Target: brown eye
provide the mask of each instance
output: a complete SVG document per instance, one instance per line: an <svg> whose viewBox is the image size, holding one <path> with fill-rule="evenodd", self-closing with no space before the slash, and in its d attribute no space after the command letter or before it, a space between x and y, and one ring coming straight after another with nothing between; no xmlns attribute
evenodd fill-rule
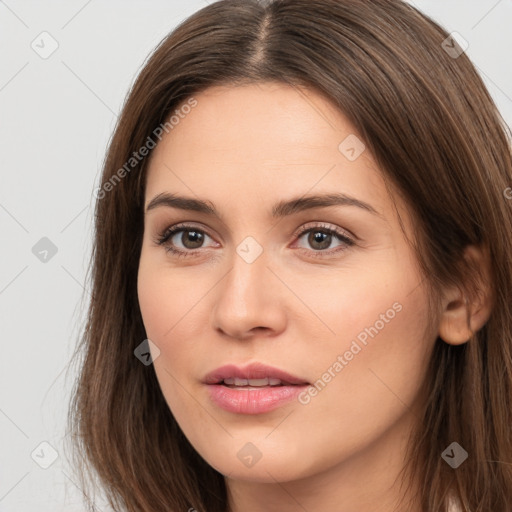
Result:
<svg viewBox="0 0 512 512"><path fill-rule="evenodd" d="M307 246L299 245L300 249L309 249L311 251L319 253L317 256L324 255L320 253L331 253L346 249L346 248L355 244L353 240L341 232L334 229L321 226L303 230L298 236L299 241L307 235L305 238ZM331 244L336 241L339 243L330 250L326 250L331 248Z"/></svg>
<svg viewBox="0 0 512 512"><path fill-rule="evenodd" d="M313 231L312 229L309 233L307 238L308 242L313 249L318 250L328 249L332 241L332 235L321 231Z"/></svg>
<svg viewBox="0 0 512 512"><path fill-rule="evenodd" d="M181 230L175 234L172 238L175 238L178 233L182 233L180 240L183 245L186 249L195 249L200 248L204 240L204 233L196 230Z"/></svg>
<svg viewBox="0 0 512 512"><path fill-rule="evenodd" d="M204 244L207 237L213 242L213 239L206 233L202 230L192 225L185 225L181 224L167 229L156 239L157 244L163 246L166 250L166 251L175 256L193 256L199 254L194 251L205 247L210 247Z"/></svg>

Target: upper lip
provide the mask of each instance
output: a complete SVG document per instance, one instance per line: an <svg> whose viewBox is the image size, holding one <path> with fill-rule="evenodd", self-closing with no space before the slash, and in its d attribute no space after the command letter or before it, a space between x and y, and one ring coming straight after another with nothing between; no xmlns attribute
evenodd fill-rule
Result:
<svg viewBox="0 0 512 512"><path fill-rule="evenodd" d="M204 383L209 384L219 384L225 379L229 378L250 379L257 379L272 378L281 380L283 384L304 385L309 384L305 379L295 376L277 368L266 365L262 363L255 362L243 367L238 366L234 364L227 364L212 371L205 376Z"/></svg>

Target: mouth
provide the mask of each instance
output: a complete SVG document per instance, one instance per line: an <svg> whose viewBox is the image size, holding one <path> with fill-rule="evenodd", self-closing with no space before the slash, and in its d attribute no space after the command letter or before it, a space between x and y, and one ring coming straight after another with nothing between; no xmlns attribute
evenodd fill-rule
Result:
<svg viewBox="0 0 512 512"><path fill-rule="evenodd" d="M306 385L310 384L307 380L289 373L280 369L260 363L252 363L244 367L240 367L232 364L225 365L207 374L204 379L204 384L209 384L224 385L230 387L253 387L257 388L271 386L283 386Z"/></svg>
<svg viewBox="0 0 512 512"><path fill-rule="evenodd" d="M295 384L276 378L245 379L238 378L234 377L228 377L216 383L231 388L237 388L258 389L263 387L292 386L301 384Z"/></svg>
<svg viewBox="0 0 512 512"><path fill-rule="evenodd" d="M307 380L290 374L282 370L258 363L254 363L244 368L233 365L226 365L210 373L205 377L204 382L207 386L210 398L214 404L229 412L239 414L260 414L268 412L277 408L292 400L310 384Z"/></svg>

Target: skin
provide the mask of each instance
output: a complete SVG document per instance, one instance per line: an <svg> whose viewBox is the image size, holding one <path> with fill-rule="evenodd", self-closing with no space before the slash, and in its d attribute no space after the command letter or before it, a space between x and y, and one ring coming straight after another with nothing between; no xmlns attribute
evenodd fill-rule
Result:
<svg viewBox="0 0 512 512"><path fill-rule="evenodd" d="M138 278L138 296L147 336L161 350L153 365L164 396L181 429L201 456L226 477L233 512L337 510L343 512L421 511L399 488L398 477L408 436L422 402L419 390L436 337L442 333L446 342L463 343L469 336L465 326L466 311L458 290L447 290L433 326L427 320L427 292L414 255L400 228L396 211L379 169L368 150L351 162L337 147L348 135L357 135L353 126L329 101L313 91L275 82L237 87L214 87L196 96L197 106L168 133L153 151L148 171L145 204L164 192L210 201L222 216L161 206L147 211ZM239 415L222 410L211 401L202 380L207 373L227 363L244 365L257 360L316 383L367 327L373 326L395 303L402 307L356 355L305 405L295 400L276 410L261 415ZM344 193L372 205L378 215L353 205L318 207L274 220L270 214L275 203L304 195ZM166 243L190 254L180 259L155 242L166 229L183 221L206 234L202 245L187 241L188 232L180 232ZM250 235L264 250L254 262L248 264L235 250ZM351 247L332 236L323 245L311 237L323 227L337 230L355 240ZM250 441L263 456L253 467L246 467L236 455ZM395 200L409 237L414 238L410 214L397 196ZM486 309L479 309L472 318L472 329L485 321ZM297 236L299 228L310 228L314 231ZM400 496L407 501L397 508Z"/></svg>

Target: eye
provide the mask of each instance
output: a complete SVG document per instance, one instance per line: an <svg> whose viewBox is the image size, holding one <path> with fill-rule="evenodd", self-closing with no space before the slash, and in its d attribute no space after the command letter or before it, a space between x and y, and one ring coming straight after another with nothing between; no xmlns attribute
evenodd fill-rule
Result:
<svg viewBox="0 0 512 512"><path fill-rule="evenodd" d="M211 239L211 237L204 231L192 225L181 224L165 230L156 240L156 244L164 246L165 250L179 257L182 256L189 256L195 254L195 250L202 248L205 241L205 239Z"/></svg>
<svg viewBox="0 0 512 512"><path fill-rule="evenodd" d="M298 239L304 238L305 242L312 250L308 250L308 253L314 253L312 255L316 257L334 253L344 250L348 247L355 245L355 243L352 239L339 229L329 227L323 224L318 224L311 227L306 227L301 229L297 236ZM333 250L326 251L331 247L333 242L338 242L338 246ZM304 249L304 246L299 246L299 248Z"/></svg>

